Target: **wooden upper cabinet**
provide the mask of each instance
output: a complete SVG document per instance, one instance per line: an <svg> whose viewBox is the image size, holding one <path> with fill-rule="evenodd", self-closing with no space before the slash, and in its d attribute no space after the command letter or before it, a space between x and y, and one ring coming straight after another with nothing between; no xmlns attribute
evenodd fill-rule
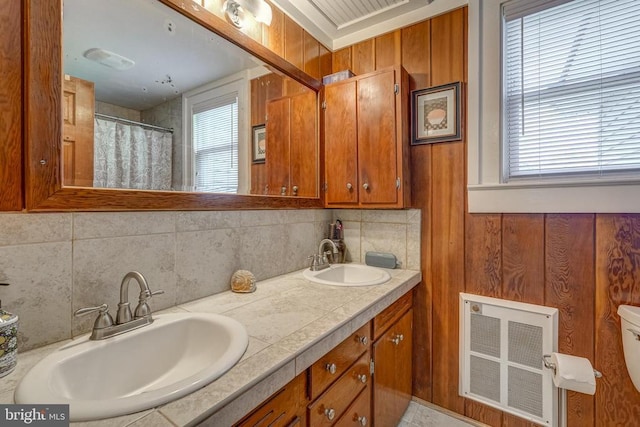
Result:
<svg viewBox="0 0 640 427"><path fill-rule="evenodd" d="M316 97L314 92L309 92L289 97L285 97L268 102L267 107L266 140L266 157L265 164L266 168L267 194L285 196L313 197L317 196L317 182L318 158L316 150L316 140L317 136L316 121L309 119L316 116Z"/></svg>
<svg viewBox="0 0 640 427"><path fill-rule="evenodd" d="M325 203L327 207L349 206L398 208L410 206L409 174L408 79L406 72L399 66L354 77L325 87L324 119L325 157Z"/></svg>
<svg viewBox="0 0 640 427"><path fill-rule="evenodd" d="M267 172L267 194L274 195L286 195L289 188L289 175L290 153L289 149L290 133L289 119L290 111L290 98L281 98L281 99L270 101L267 105L267 114L268 118L266 126L266 154L265 164Z"/></svg>
<svg viewBox="0 0 640 427"><path fill-rule="evenodd" d="M357 82L354 78L346 81L330 84L325 87L324 116L325 173L324 177L325 189L325 201L328 206L336 205L357 204L358 200L357 148L357 118L355 104L357 93Z"/></svg>
<svg viewBox="0 0 640 427"><path fill-rule="evenodd" d="M63 87L63 150L63 185L93 187L94 159L94 114L95 108L94 83L70 76L65 76Z"/></svg>
<svg viewBox="0 0 640 427"><path fill-rule="evenodd" d="M291 189L289 194L293 196L308 197L317 197L318 156L316 143L318 131L316 127L317 120L312 119L317 116L316 94L308 90L306 93L292 97L290 103L290 183Z"/></svg>

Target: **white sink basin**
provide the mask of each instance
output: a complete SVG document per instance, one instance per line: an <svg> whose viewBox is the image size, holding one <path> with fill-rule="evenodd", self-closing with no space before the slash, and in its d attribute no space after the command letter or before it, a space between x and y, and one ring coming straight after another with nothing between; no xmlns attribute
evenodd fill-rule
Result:
<svg viewBox="0 0 640 427"><path fill-rule="evenodd" d="M360 264L333 264L328 268L317 271L312 271L309 269L304 270L303 275L306 279L316 283L338 286L365 286L381 284L387 282L390 278L390 274L385 270L378 268Z"/></svg>
<svg viewBox="0 0 640 427"><path fill-rule="evenodd" d="M148 409L179 398L202 387L219 377L235 365L245 352L248 344L248 334L243 325L233 319L221 315L201 313L157 314L152 324L105 340L97 341L88 341L88 335L65 345L36 364L24 377L15 390L15 401L19 404L70 404L70 421L85 421L117 416Z"/></svg>

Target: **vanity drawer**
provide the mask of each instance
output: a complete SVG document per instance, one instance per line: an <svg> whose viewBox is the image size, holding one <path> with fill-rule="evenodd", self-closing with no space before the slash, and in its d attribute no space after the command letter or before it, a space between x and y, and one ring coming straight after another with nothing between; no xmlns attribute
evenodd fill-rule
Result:
<svg viewBox="0 0 640 427"><path fill-rule="evenodd" d="M235 427L298 427L305 427L306 405L305 391L306 387L306 374L304 373L297 377L273 395L250 414L237 424L236 423Z"/></svg>
<svg viewBox="0 0 640 427"><path fill-rule="evenodd" d="M310 372L310 393L312 401L318 396L345 371L369 348L371 340L370 323L367 323L332 350L312 365Z"/></svg>
<svg viewBox="0 0 640 427"><path fill-rule="evenodd" d="M377 340L386 330L408 310L412 307L413 298L412 291L409 291L390 306L388 307L373 319L373 340Z"/></svg>
<svg viewBox="0 0 640 427"><path fill-rule="evenodd" d="M365 427L371 425L371 388L367 385L335 424L336 427Z"/></svg>
<svg viewBox="0 0 640 427"><path fill-rule="evenodd" d="M370 373L370 353L367 351L332 385L317 399L308 407L308 413L309 425L314 427L319 426L330 426L337 421L354 400L353 396L358 396L360 392L366 389L371 380Z"/></svg>

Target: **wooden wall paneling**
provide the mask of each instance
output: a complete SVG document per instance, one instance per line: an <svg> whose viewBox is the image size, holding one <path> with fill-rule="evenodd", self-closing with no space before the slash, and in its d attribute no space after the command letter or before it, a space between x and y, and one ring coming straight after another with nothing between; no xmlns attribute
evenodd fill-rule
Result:
<svg viewBox="0 0 640 427"><path fill-rule="evenodd" d="M401 53L402 49L401 44L401 30L397 30L375 38L375 68L376 70L400 64L402 56Z"/></svg>
<svg viewBox="0 0 640 427"><path fill-rule="evenodd" d="M546 219L545 240L545 260L546 268L545 305L559 308L560 313L558 349L560 352L587 358L594 362L595 274L594 266L595 256L594 249L595 241L595 215L571 215L549 214ZM567 416L568 426L588 427L594 425L594 396L572 392L567 392L568 406Z"/></svg>
<svg viewBox="0 0 640 427"><path fill-rule="evenodd" d="M464 50L466 29L465 25L466 21L466 8L461 8L445 14L437 16L431 20L431 57L433 58L431 70L431 85L434 86L456 81L463 81L465 77L466 57Z"/></svg>
<svg viewBox="0 0 640 427"><path fill-rule="evenodd" d="M451 143L437 144L432 147L432 196L435 201L432 205L432 258L431 262L433 289L433 314L432 375L433 403L461 414L464 413L464 399L458 396L458 376L459 372L458 361L458 308L459 292L464 291L464 226L465 196L464 143Z"/></svg>
<svg viewBox="0 0 640 427"><path fill-rule="evenodd" d="M284 58L299 69L304 70L304 44L303 35L304 31L301 26L286 15L284 17Z"/></svg>
<svg viewBox="0 0 640 427"><path fill-rule="evenodd" d="M351 47L347 47L334 52L332 56L332 73L334 73L345 70L352 70L352 51Z"/></svg>
<svg viewBox="0 0 640 427"><path fill-rule="evenodd" d="M9 0L3 2L0 11L0 27L2 31L0 35L0 69L3 77L0 83L0 143L0 211L14 211L21 210L23 206L22 177L22 43L21 39L22 31L22 12L21 3Z"/></svg>
<svg viewBox="0 0 640 427"><path fill-rule="evenodd" d="M272 23L268 26L263 24L263 39L262 44L281 57L285 57L284 52L284 41L285 31L284 14L278 7L272 6Z"/></svg>
<svg viewBox="0 0 640 427"><path fill-rule="evenodd" d="M501 214L467 214L465 221L465 291L470 293L498 298L502 298L502 269Z"/></svg>
<svg viewBox="0 0 640 427"><path fill-rule="evenodd" d="M359 75L374 71L375 71L375 39L368 39L352 46L352 59L351 63L352 67L351 69L355 75Z"/></svg>
<svg viewBox="0 0 640 427"><path fill-rule="evenodd" d="M401 36L402 45L401 50L401 55L402 65L407 71L411 77L411 90L429 87L431 84L430 76L431 78L431 45L431 21L428 20L402 29Z"/></svg>
<svg viewBox="0 0 640 427"><path fill-rule="evenodd" d="M319 46L319 58L320 78L321 78L332 73L332 55L330 50L323 45L321 43Z"/></svg>
<svg viewBox="0 0 640 427"><path fill-rule="evenodd" d="M502 298L502 218L500 214L466 214L465 225L465 292L497 298ZM465 399L465 415L489 425L497 427L502 426L502 412L498 410L469 399Z"/></svg>
<svg viewBox="0 0 640 427"><path fill-rule="evenodd" d="M640 419L640 394L634 387L628 374L622 348L620 319L617 313L618 306L622 304L640 306L640 215L598 214L596 218L596 311L595 315L596 339L595 346L596 350L594 366L603 373L603 378L597 380L595 426L629 426L636 425Z"/></svg>
<svg viewBox="0 0 640 427"><path fill-rule="evenodd" d="M432 393L433 377L432 370L433 306L432 253L432 240L433 172L433 164L432 144L411 146L411 186L413 207L421 209L421 267L423 282L414 289L414 373L413 392L415 396L427 401L433 401ZM401 63L410 75L410 90L420 87L427 87L429 83L431 61L429 44L430 36L430 20L401 29Z"/></svg>
<svg viewBox="0 0 640 427"><path fill-rule="evenodd" d="M534 304L544 304L544 240L545 218L543 214L504 214L502 224L502 246L503 298L515 301L519 301Z"/></svg>
<svg viewBox="0 0 640 427"><path fill-rule="evenodd" d="M414 288L414 323L413 342L414 346L413 355L413 395L426 401L432 401L432 308L433 282L431 278L431 264L432 188L432 145L411 146L411 175L412 207L421 209L421 234L420 238L422 282Z"/></svg>
<svg viewBox="0 0 640 427"><path fill-rule="evenodd" d="M320 43L312 36L303 30L304 56L304 71L313 77L317 79L321 79L320 68Z"/></svg>

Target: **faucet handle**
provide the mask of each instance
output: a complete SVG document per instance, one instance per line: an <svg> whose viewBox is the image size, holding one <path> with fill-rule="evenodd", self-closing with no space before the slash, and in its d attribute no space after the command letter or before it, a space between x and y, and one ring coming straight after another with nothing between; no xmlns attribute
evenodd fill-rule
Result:
<svg viewBox="0 0 640 427"><path fill-rule="evenodd" d="M97 312L99 313L94 323L94 329L102 329L113 325L113 319L108 312L108 304L103 304L95 307L88 307L79 309L74 312L74 316L77 317L85 316L86 315Z"/></svg>
<svg viewBox="0 0 640 427"><path fill-rule="evenodd" d="M151 309L147 302L147 299L155 295L165 294L165 290L158 290L154 291L146 290L140 293L139 301L137 306L134 312L134 318L137 319L144 317L150 317L152 313Z"/></svg>
<svg viewBox="0 0 640 427"><path fill-rule="evenodd" d="M103 313L108 311L108 305L106 304L101 304L103 305L92 307L87 307L79 309L74 312L74 316L76 317L80 317L86 315L96 312L98 312Z"/></svg>

